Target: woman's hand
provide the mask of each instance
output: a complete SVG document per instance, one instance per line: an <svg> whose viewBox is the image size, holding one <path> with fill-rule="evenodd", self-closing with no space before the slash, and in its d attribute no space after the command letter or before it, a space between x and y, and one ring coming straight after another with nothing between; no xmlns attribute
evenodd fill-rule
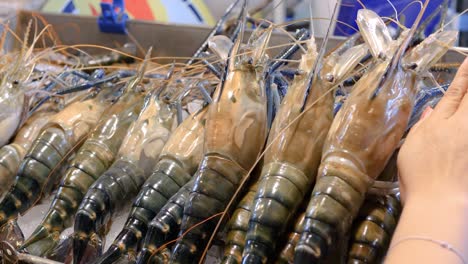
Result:
<svg viewBox="0 0 468 264"><path fill-rule="evenodd" d="M420 121L412 128L401 149L398 158L398 163L400 182L400 186L403 202L415 198L427 199L437 197L437 199L448 198L468 203L468 97L467 93L468 87L468 59L465 59L451 85L444 96L434 110L425 111Z"/></svg>

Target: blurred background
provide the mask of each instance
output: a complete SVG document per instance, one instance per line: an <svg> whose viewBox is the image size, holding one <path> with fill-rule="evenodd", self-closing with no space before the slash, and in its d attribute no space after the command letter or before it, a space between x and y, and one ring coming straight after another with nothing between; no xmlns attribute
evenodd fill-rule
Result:
<svg viewBox="0 0 468 264"><path fill-rule="evenodd" d="M267 18L277 23L310 18L310 9L314 18L314 27L316 35L324 35L329 23L325 18L329 19L336 1L340 1L340 9L336 19L344 23L334 23L333 30L335 36L346 36L354 33L355 21L357 11L362 8L361 2L368 8L373 10L382 16L394 16L396 11L404 24L411 25L416 17L421 7L418 2L410 0L331 0L327 1L319 0L249 0L251 8L264 8L259 16ZM208 25L212 26L233 0L125 0L126 11L131 19L160 21L159 22ZM100 14L100 2L112 2L112 0L24 0L12 1L0 0L0 15L3 20L11 18L17 9L38 10L46 12L96 16ZM457 14L468 8L468 0L431 0L425 15L426 17L442 5L444 7L432 21L428 28L426 34L431 33L442 17L446 24L453 19L455 20L446 28L460 30L460 46L468 46L468 15L457 16ZM288 28L294 30L294 24Z"/></svg>

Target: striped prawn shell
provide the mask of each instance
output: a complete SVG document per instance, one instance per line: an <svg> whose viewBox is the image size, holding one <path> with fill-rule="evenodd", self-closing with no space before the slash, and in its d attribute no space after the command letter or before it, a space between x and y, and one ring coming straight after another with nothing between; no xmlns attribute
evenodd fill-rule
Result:
<svg viewBox="0 0 468 264"><path fill-rule="evenodd" d="M55 246L58 241L55 241L53 234L59 233L71 225L73 216L84 196L89 188L98 178L113 162L120 146L129 126L137 117L142 105L143 94L131 91L127 93L104 114L98 124L70 162L49 210L43 220L23 246L32 254L37 255L43 255ZM40 242L41 239L50 239L47 243Z"/></svg>
<svg viewBox="0 0 468 264"><path fill-rule="evenodd" d="M363 202L369 187L381 172L397 147L406 129L416 96L416 83L422 72L429 70L431 66L445 54L456 39L457 31L437 31L404 55L407 43L412 36L408 34L395 41L382 41L383 46L388 45L381 60L360 79L334 120L326 140L316 183L306 213L304 228L295 251L295 263L318 261L326 257L337 240L347 233ZM364 36L367 44L373 49L376 39L367 33L383 33L382 29L375 31L376 23L363 23L365 30L361 29L368 37ZM369 10L360 10L359 13L370 15L374 21L380 19L378 15ZM416 65L413 70L406 69L401 65ZM357 19L363 22L367 19Z"/></svg>
<svg viewBox="0 0 468 264"><path fill-rule="evenodd" d="M228 75L218 95L218 99L210 105L206 123L205 152L194 187L184 209L184 216L181 229L181 233L191 230L178 240L171 257L171 263L190 263L197 262L216 224L216 218L195 227L197 223L223 211L229 202L240 183L247 175L248 170L253 166L265 142L267 129L266 95L259 77L254 67L243 62L234 67Z"/></svg>
<svg viewBox="0 0 468 264"><path fill-rule="evenodd" d="M238 204L230 220L227 225L227 229L226 244L224 248L224 255L221 263L228 264L240 264L242 259L242 253L244 248L246 235L248 229L249 221L251 214L252 207L256 192L258 188L258 184L256 182L249 190Z"/></svg>
<svg viewBox="0 0 468 264"><path fill-rule="evenodd" d="M396 196L390 195L382 196L368 195L353 225L349 245L347 260L348 264L373 263L381 263L389 246L391 238L396 228L397 223L402 210L402 207L399 200Z"/></svg>
<svg viewBox="0 0 468 264"><path fill-rule="evenodd" d="M3 146L0 150L0 198L3 194L3 192L7 190L12 184L14 180L14 177L19 168L21 162L44 126L48 123L52 115L56 113L55 109L49 107L41 111L35 112L20 129L11 144Z"/></svg>
<svg viewBox="0 0 468 264"><path fill-rule="evenodd" d="M112 260L126 254L130 254L134 256L141 246L142 241L148 229L148 225L170 198L191 179L202 157L202 142L204 134L204 122L207 108L187 118L172 134L161 153L160 159L154 168L152 173L143 185L135 199L124 227L106 253L100 259L104 264L106 260Z"/></svg>
<svg viewBox="0 0 468 264"><path fill-rule="evenodd" d="M348 74L361 60L367 53L368 48L363 45L356 45L353 36L332 52L322 61L316 49L315 41L313 37L307 43L307 51L302 57L299 66L301 73L296 75L275 119L269 136L268 147L265 154L265 162L259 182L259 186L255 198L249 223L242 263L265 263L270 261L269 257L275 255L277 244L305 196L309 193L315 180L320 161L325 140L333 119L334 98L331 89L337 84L346 79Z"/></svg>
<svg viewBox="0 0 468 264"><path fill-rule="evenodd" d="M183 186L177 193L172 196L150 223L140 252L137 259L137 264L154 263L168 263L169 259L167 255L171 253L166 251L162 248L164 244L176 238L178 234L182 220L184 206L191 190L193 188L194 180L192 179Z"/></svg>
<svg viewBox="0 0 468 264"><path fill-rule="evenodd" d="M382 171L398 144L405 131L413 105L415 77L414 73L398 70L392 73L382 85L381 91L376 97L372 98L373 89L368 89L379 83L386 71L389 62L381 62L368 72L356 85L353 91L334 120L327 137L322 156L322 162L318 171L318 178L307 208L303 232L296 248L295 262L314 261L325 258L337 240L350 230L351 224L363 202L367 191L375 179Z"/></svg>
<svg viewBox="0 0 468 264"><path fill-rule="evenodd" d="M145 105L138 118L130 127L117 155L119 157L112 165L89 189L80 205L76 214L74 227L75 233L83 240L82 247L75 247L75 250L82 250L85 246L93 233L98 234L109 222L111 218L117 211L121 211L126 201L132 200L150 174L152 168L157 161L162 150L171 135L172 130L177 126L175 109L168 104L158 101L158 93L150 93L145 100ZM74 251L74 256L81 253Z"/></svg>
<svg viewBox="0 0 468 264"><path fill-rule="evenodd" d="M23 213L41 199L42 196L49 194L52 188L58 182L59 173L64 166L63 162L69 153L80 140L87 135L92 128L97 123L98 118L105 109L105 105L99 104L92 99L72 103L63 110L54 115L40 133L25 156L19 167L15 181L13 185L0 204L0 224L4 224L9 219L16 217L18 213Z"/></svg>
<svg viewBox="0 0 468 264"><path fill-rule="evenodd" d="M329 83L319 80L311 88L305 106L309 110L302 112L301 107L308 81L307 74L297 76L281 107L269 136L269 141L272 145L266 152L264 164L252 209L243 257L243 263L266 263L269 256L273 255L278 241L303 199L312 187L320 161L322 148L329 128L333 118L333 97L331 93L326 93L329 88ZM291 122L300 115L298 120Z"/></svg>
<svg viewBox="0 0 468 264"><path fill-rule="evenodd" d="M6 145L0 148L0 197L3 197L4 192L10 188L14 181L16 172L17 172L21 162L26 154L26 150L22 146L12 143L13 144Z"/></svg>
<svg viewBox="0 0 468 264"><path fill-rule="evenodd" d="M300 215L299 216L296 220L293 231L289 233L288 238L286 243L279 254L279 255L275 262L277 264L290 264L294 263L294 251L298 241L300 237L301 231L303 227L305 217L304 213Z"/></svg>

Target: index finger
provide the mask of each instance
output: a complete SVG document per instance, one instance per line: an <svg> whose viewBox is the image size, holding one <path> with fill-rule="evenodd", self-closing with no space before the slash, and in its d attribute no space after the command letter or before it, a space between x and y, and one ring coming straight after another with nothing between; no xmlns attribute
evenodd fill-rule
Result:
<svg viewBox="0 0 468 264"><path fill-rule="evenodd" d="M447 91L441 100L435 108L433 114L437 116L441 116L443 118L448 118L454 114L460 109L467 109L463 111L468 111L468 100L466 95L468 88L468 58L466 58L458 70L456 75Z"/></svg>

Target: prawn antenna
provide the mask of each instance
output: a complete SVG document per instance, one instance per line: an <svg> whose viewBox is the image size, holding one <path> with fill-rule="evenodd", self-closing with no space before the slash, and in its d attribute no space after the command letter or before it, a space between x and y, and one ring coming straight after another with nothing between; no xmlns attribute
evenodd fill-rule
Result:
<svg viewBox="0 0 468 264"><path fill-rule="evenodd" d="M332 18L329 23L329 24L325 38L323 39L317 59L314 63L314 65L313 70L309 73L307 90L306 90L303 103L302 102L301 112L304 111L306 101L313 83L316 78L317 78L322 66L323 60L328 42L331 34L331 29L334 22ZM338 10L339 5L338 1L337 3L335 3L334 9L331 17L333 18L335 17Z"/></svg>

